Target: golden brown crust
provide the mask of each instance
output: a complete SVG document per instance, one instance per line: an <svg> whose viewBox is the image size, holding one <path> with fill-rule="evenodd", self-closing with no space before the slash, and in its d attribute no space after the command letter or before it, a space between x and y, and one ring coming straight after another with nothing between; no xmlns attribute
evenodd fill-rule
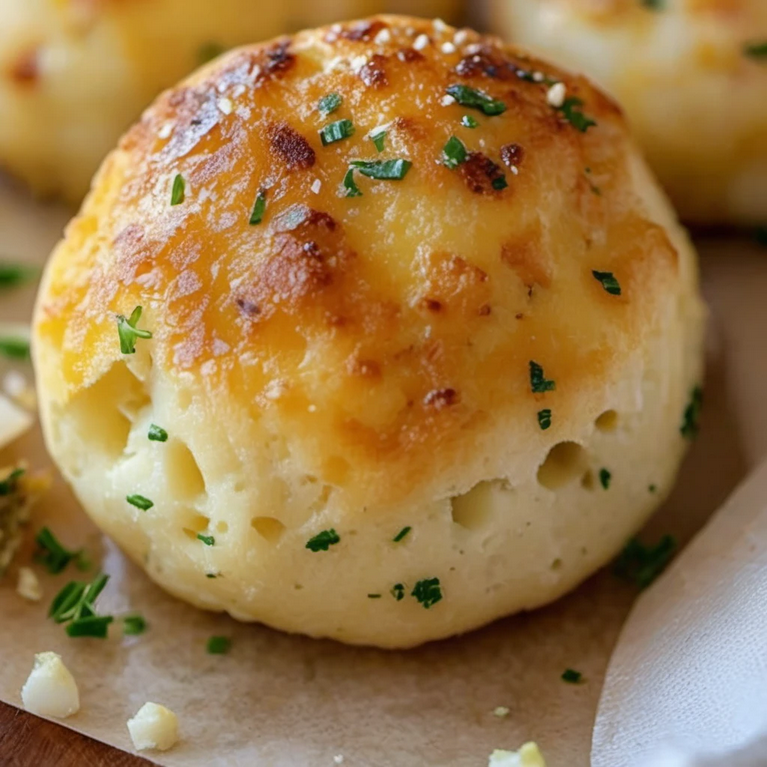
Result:
<svg viewBox="0 0 767 767"><path fill-rule="evenodd" d="M92 194L54 257L38 310L37 333L41 346L60 350L58 400L64 404L121 360L114 317L142 305L154 363L170 376L191 375L206 392L214 412L230 397L252 423L269 422L289 441L294 440L321 481L342 486L353 496L375 487L379 498L394 502L468 459L500 424L531 418L545 405L569 419L592 393L617 378L622 361L656 331L672 301L678 275L677 254L662 226L652 221L635 191L628 162L636 153L618 107L583 78L569 75L489 38L418 20L380 17L235 51L158 99L105 163ZM352 160L407 159L413 166L402 181L376 180L353 174L363 197L347 197L342 183ZM507 105L503 115L489 116L446 99L448 86L458 84L481 90ZM549 90L551 81L561 82L596 124L583 133L568 121ZM451 171L440 159L450 135L459 136L470 152L468 162ZM318 131L341 118L354 122L354 136L323 147ZM557 388L545 395L531 391L530 361L538 362ZM325 118L317 110L318 99L334 91L344 97L341 109ZM609 295L591 272L614 272L622 295ZM248 224L256 196L263 189L268 202L262 224ZM171 186L176 173L186 180L185 200L171 207ZM367 134L387 124L385 149L379 154ZM461 127L462 115L474 115L480 128Z"/></svg>

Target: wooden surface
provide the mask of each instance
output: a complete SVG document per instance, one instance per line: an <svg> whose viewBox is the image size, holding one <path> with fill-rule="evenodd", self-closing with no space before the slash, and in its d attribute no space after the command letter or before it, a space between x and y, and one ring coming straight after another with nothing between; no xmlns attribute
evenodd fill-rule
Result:
<svg viewBox="0 0 767 767"><path fill-rule="evenodd" d="M144 760L117 750L60 726L0 703L0 764L4 767L116 767L147 767L151 764Z"/></svg>

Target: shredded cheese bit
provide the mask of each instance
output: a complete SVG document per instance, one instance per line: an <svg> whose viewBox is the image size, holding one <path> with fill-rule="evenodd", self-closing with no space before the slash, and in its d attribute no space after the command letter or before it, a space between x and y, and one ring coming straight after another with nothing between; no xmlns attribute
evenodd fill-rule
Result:
<svg viewBox="0 0 767 767"><path fill-rule="evenodd" d="M218 100L217 105L220 111L227 115L231 114L233 110L233 105L232 101L228 98L222 98Z"/></svg>
<svg viewBox="0 0 767 767"><path fill-rule="evenodd" d="M173 124L169 122L163 125L160 129L158 133L159 138L164 139L169 138L173 130Z"/></svg>
<svg viewBox="0 0 767 767"><path fill-rule="evenodd" d="M547 101L552 107L559 108L563 106L566 96L566 88L565 84L561 82L557 82L549 88L546 95Z"/></svg>
<svg viewBox="0 0 767 767"><path fill-rule="evenodd" d="M388 28L384 28L379 31L374 40L375 43L381 45L389 43L391 40L391 33Z"/></svg>
<svg viewBox="0 0 767 767"><path fill-rule="evenodd" d="M468 30L463 29L457 31L454 36L453 40L456 46L461 46L465 44L468 40L469 34Z"/></svg>
<svg viewBox="0 0 767 767"><path fill-rule="evenodd" d="M173 747L178 742L178 720L175 714L164 706L150 702L144 704L134 717L126 723L134 746L138 750L154 749L164 751Z"/></svg>
<svg viewBox="0 0 767 767"><path fill-rule="evenodd" d="M74 678L63 662L59 654L52 652L44 652L36 655L33 668L21 691L21 696L26 711L40 716L56 718L65 718L76 713L80 709L79 692Z"/></svg>
<svg viewBox="0 0 767 767"><path fill-rule="evenodd" d="M413 48L419 51L425 49L430 43L429 37L425 34L420 34L416 39L413 44Z"/></svg>
<svg viewBox="0 0 767 767"><path fill-rule="evenodd" d="M452 96L448 94L442 97L441 102L440 102L442 106L449 106L456 103L456 99Z"/></svg>
<svg viewBox="0 0 767 767"><path fill-rule="evenodd" d="M441 47L441 52L447 55L452 54L456 52L456 46L452 43L448 41L443 43Z"/></svg>
<svg viewBox="0 0 767 767"><path fill-rule="evenodd" d="M315 179L311 187L311 191L315 194L319 194L321 190L322 184L321 180L319 179Z"/></svg>
<svg viewBox="0 0 767 767"><path fill-rule="evenodd" d="M19 567L18 578L16 592L23 598L29 601L36 602L40 601L43 596L42 588L36 575L32 569L28 567Z"/></svg>

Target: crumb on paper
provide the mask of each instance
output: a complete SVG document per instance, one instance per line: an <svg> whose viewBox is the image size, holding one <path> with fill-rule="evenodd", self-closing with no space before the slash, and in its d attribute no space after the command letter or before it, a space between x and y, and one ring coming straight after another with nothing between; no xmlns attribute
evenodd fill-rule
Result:
<svg viewBox="0 0 767 767"><path fill-rule="evenodd" d="M33 570L28 567L19 567L16 591L20 596L29 601L38 602L42 599L43 593L40 582Z"/></svg>
<svg viewBox="0 0 767 767"><path fill-rule="evenodd" d="M44 652L36 655L33 668L21 691L22 700L26 711L39 716L57 718L66 718L77 712L80 708L78 688L74 678L63 662L59 654L52 652Z"/></svg>
<svg viewBox="0 0 767 767"><path fill-rule="evenodd" d="M342 764L344 761L344 756L340 754L333 757L334 764Z"/></svg>
<svg viewBox="0 0 767 767"><path fill-rule="evenodd" d="M537 745L533 742L528 742L517 751L495 750L489 757L488 767L546 767L545 761Z"/></svg>
<svg viewBox="0 0 767 767"><path fill-rule="evenodd" d="M509 708L505 706L497 706L493 711L493 716L500 718L504 718L508 716L510 712Z"/></svg>
<svg viewBox="0 0 767 767"><path fill-rule="evenodd" d="M164 706L147 701L141 708L134 717L126 723L134 746L138 751L151 749L165 751L173 747L178 741L178 720L175 714Z"/></svg>

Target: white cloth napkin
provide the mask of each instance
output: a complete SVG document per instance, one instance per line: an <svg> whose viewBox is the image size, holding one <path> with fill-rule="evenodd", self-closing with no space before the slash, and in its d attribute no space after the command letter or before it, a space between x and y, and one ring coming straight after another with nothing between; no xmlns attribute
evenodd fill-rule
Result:
<svg viewBox="0 0 767 767"><path fill-rule="evenodd" d="M767 462L751 475L669 569L637 602L631 613L612 657L598 712L592 746L592 767L765 767L767 763Z"/></svg>

